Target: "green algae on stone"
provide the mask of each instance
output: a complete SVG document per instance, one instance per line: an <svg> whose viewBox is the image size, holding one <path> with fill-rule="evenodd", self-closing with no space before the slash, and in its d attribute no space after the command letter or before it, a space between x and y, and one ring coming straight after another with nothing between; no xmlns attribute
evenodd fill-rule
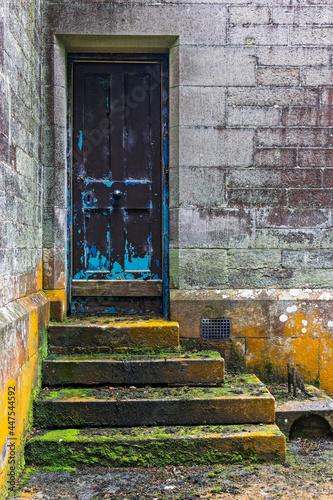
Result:
<svg viewBox="0 0 333 500"><path fill-rule="evenodd" d="M208 464L239 463L249 460L256 463L260 462L268 458L274 461L280 461L284 459L284 437L275 426L248 426L250 430L245 431L244 426L211 426L199 426L197 427L164 427L127 429L84 429L80 431L76 429L47 432L31 439L27 448L27 459L29 463L40 465L51 463L55 466L59 465L74 466L79 464L88 465L98 464L104 466L148 466Z"/></svg>

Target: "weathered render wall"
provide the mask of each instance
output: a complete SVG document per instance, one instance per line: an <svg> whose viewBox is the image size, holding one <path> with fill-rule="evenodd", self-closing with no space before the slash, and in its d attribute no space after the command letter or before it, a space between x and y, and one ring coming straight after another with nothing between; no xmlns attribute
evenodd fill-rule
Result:
<svg viewBox="0 0 333 500"><path fill-rule="evenodd" d="M170 237L171 317L180 321L182 336L199 337L201 317L229 317L232 325L231 340L225 343L226 354L234 349L245 358L248 367L263 376L284 376L286 360L295 360L306 378L333 393L331 350L333 346L333 260L331 207L333 198L332 169L333 150L331 129L333 96L332 71L333 15L330 0L229 0L129 1L105 2L94 0L48 0L45 21L49 69L47 87L53 100L49 110L50 123L58 125L50 144L58 163L50 182L65 206L66 137L65 132L66 103L65 52L170 51ZM60 243L47 263L50 275L49 288L60 289L59 279L65 268L65 254ZM54 233L64 237L64 216L53 214Z"/></svg>
<svg viewBox="0 0 333 500"><path fill-rule="evenodd" d="M15 1L1 0L0 39L0 238L0 498L4 494L22 467L22 454L33 393L38 381L39 358L46 339L43 333L46 325L48 310L48 300L40 291L42 287L42 175L40 131L41 121L40 79L41 75L41 1L35 0ZM10 427L14 416L13 435Z"/></svg>

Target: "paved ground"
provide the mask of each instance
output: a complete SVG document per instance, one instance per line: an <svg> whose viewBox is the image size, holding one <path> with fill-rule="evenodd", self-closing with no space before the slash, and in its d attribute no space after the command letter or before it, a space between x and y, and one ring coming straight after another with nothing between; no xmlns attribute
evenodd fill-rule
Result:
<svg viewBox="0 0 333 500"><path fill-rule="evenodd" d="M183 500L210 499L290 499L294 500L313 499L333 499L333 439L312 440L298 439L288 443L288 455L286 463L282 465L254 465L249 463L245 465L182 467L112 469L104 468L85 468L69 471L28 470L22 475L20 486L16 492L9 497L13 500L34 499L58 500L62 499L85 500L101 499L124 500L158 500L162 499Z"/></svg>

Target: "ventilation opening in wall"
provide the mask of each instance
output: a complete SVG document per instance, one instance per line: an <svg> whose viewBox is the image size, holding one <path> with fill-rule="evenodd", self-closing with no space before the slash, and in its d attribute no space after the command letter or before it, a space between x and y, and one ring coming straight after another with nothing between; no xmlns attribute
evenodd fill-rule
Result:
<svg viewBox="0 0 333 500"><path fill-rule="evenodd" d="M223 339L230 338L230 319L201 319L201 338L206 339Z"/></svg>

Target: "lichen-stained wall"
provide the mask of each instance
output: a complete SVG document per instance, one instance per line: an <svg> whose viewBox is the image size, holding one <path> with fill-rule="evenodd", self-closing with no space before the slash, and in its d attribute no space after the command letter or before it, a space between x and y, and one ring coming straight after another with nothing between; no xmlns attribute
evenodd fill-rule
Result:
<svg viewBox="0 0 333 500"><path fill-rule="evenodd" d="M0 41L0 270L0 498L4 495L22 468L22 456L24 441L27 431L33 393L38 383L39 360L46 341L44 332L48 316L48 300L42 292L42 175L41 150L41 36L42 8L40 0L1 0Z"/></svg>
<svg viewBox="0 0 333 500"><path fill-rule="evenodd" d="M47 0L45 15L45 44L49 54L47 87L54 99L49 115L63 121L66 114L65 98L64 51L90 52L147 51L170 50L170 103L169 126L170 161L170 306L172 319L180 321L181 335L198 337L200 333L200 318L209 313L214 318L228 313L233 326L242 315L242 330L231 328L241 338L248 367L263 374L262 361L265 351L273 373L282 374L285 361L289 356L296 360L307 380L318 380L326 390L333 394L331 349L333 316L331 312L333 274L332 215L333 187L332 166L333 150L331 129L333 99L332 68L333 17L330 0L204 0L155 1L151 0L106 2L95 0ZM57 167L54 188L63 194L65 166L65 122L59 123L53 141ZM247 314L266 289L271 290L268 315L246 327ZM307 309L296 321L284 311L296 304L298 313L300 304L288 303L292 289L298 289ZM50 278L56 282L65 268L65 253L59 247L50 266ZM229 295L235 297L231 308L224 308ZM55 235L62 215L53 226ZM315 320L325 326L317 330ZM299 320L308 322L299 329ZM149 45L143 39L151 36ZM309 348L312 355L304 356ZM211 303L203 297L206 292ZM289 320L280 321L285 314Z"/></svg>

